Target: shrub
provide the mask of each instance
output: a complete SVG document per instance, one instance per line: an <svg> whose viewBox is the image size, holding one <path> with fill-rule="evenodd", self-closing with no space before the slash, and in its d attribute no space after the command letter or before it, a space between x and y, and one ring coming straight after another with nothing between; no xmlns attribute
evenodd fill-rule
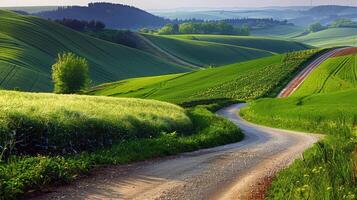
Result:
<svg viewBox="0 0 357 200"><path fill-rule="evenodd" d="M89 84L89 74L88 76L89 70L88 63L85 58L81 58L72 53L62 53L64 54L59 54L56 63L52 67L52 77L55 84L55 93L70 94L76 93L81 91L87 88Z"/></svg>

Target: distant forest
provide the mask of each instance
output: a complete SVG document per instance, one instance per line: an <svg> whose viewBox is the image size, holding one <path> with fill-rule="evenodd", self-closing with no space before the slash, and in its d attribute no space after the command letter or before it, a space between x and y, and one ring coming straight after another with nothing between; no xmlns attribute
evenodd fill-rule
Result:
<svg viewBox="0 0 357 200"><path fill-rule="evenodd" d="M86 7L82 6L78 6L60 7L56 10L52 11L46 11L35 14L41 17L49 19L60 20L65 18L68 19L76 19L81 21L83 20L87 21L96 20L105 23L106 27L110 28L123 29L132 29L146 27L157 27L162 26L171 21L151 14L143 10L130 6L118 4L106 3L89 3Z"/></svg>
<svg viewBox="0 0 357 200"><path fill-rule="evenodd" d="M37 13L36 15L48 19L65 21L64 19L68 20L89 21L99 21L105 24L106 27L112 29L129 29L152 28L157 28L162 27L168 24L181 24L191 22L199 23L208 22L222 22L220 21L207 21L194 19L186 20L171 20L153 15L143 10L130 6L118 4L106 3L91 3L86 6L78 6L60 7L56 10ZM253 19L248 18L244 19L227 19L222 21L236 27L248 26L251 29L264 28L275 25L288 25L288 21L282 21L271 19ZM76 22L70 22L71 24Z"/></svg>

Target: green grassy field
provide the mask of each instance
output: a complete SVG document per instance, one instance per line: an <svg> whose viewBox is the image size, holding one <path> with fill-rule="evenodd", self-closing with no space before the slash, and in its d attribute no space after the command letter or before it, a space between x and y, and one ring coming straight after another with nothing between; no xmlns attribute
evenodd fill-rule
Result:
<svg viewBox="0 0 357 200"><path fill-rule="evenodd" d="M202 66L216 66L251 60L263 57L271 56L273 54L307 49L311 47L297 42L285 41L283 40L253 37L226 36L220 35L169 35L165 36L147 35L143 35L146 37L158 46L171 54L188 62Z"/></svg>
<svg viewBox="0 0 357 200"><path fill-rule="evenodd" d="M357 44L357 37L356 39L357 32L357 28L333 28L325 30L314 33L310 33L310 34L299 37L293 38L297 41L314 46L321 47L345 46L356 46Z"/></svg>
<svg viewBox="0 0 357 200"><path fill-rule="evenodd" d="M303 27L295 26L279 25L277 25L272 27L263 29L253 30L251 31L251 35L256 36L265 37L292 38L299 35L300 34L305 30Z"/></svg>
<svg viewBox="0 0 357 200"><path fill-rule="evenodd" d="M59 95L40 93L29 93L0 91L0 131L1 135L0 140L0 146L4 147L11 136L12 131L17 133L14 139L16 141L21 141L20 146L17 150L20 152L36 152L41 151L35 146L40 146L48 150L45 151L56 153L64 151L78 151L91 149L109 145L114 142L132 138L154 137L163 132L170 132L174 131L183 132L190 131L193 124L183 109L177 106L163 102L146 100L119 98L112 98L74 95Z"/></svg>
<svg viewBox="0 0 357 200"><path fill-rule="evenodd" d="M280 99L262 99L250 103L248 107L242 110L241 115L246 119L252 122L274 127L326 134L327 136L304 154L304 159L295 161L292 166L280 172L269 190L267 199L355 199L357 195L356 180L354 177L355 169L355 148L357 144L357 103L356 66L354 63L355 56L350 55L329 59L312 73L292 97Z"/></svg>
<svg viewBox="0 0 357 200"><path fill-rule="evenodd" d="M241 36L234 36L212 35L175 35L168 37L175 38L186 39L190 40L212 42L217 43L237 46L250 48L268 51L274 53L284 53L294 51L304 50L310 48L309 46L301 43L286 40L278 39L272 39L268 37Z"/></svg>
<svg viewBox="0 0 357 200"><path fill-rule="evenodd" d="M356 88L357 86L357 54L353 55L343 56L338 57L330 58L315 70L304 82L300 87L292 96L301 96L320 93L327 93L340 90Z"/></svg>
<svg viewBox="0 0 357 200"><path fill-rule="evenodd" d="M99 86L90 92L90 94L99 95L147 98L168 101L178 103L203 99L231 98L232 99L253 99L271 94L275 94L284 83L290 77L299 69L300 64L304 62L309 57L317 52L317 50L309 50L300 53L296 53L294 60L284 61L285 55L278 55L270 57L221 67L174 75L166 76L131 79L120 81Z"/></svg>
<svg viewBox="0 0 357 200"><path fill-rule="evenodd" d="M187 62L201 66L207 67L210 66L216 66L255 59L272 55L272 53L262 50L242 47L231 45L210 42L173 38L169 36L143 35L156 45L173 55Z"/></svg>
<svg viewBox="0 0 357 200"><path fill-rule="evenodd" d="M48 91L52 90L52 84L50 78L50 73L51 67L58 53L65 51L70 51L80 56L84 57L89 61L91 78L94 84L134 77L174 73L189 71L189 69L183 68L141 51L123 46L107 42L90 37L46 20L35 17L21 15L6 11L0 10L0 87L9 89L18 88L29 91Z"/></svg>
<svg viewBox="0 0 357 200"><path fill-rule="evenodd" d="M231 122L215 115L213 111L220 108L220 105L198 106L186 109L168 103L151 100L70 95L0 91L0 199L18 199L28 192L39 190L52 184L63 184L89 173L91 169L107 165L123 164L148 159L166 156L225 144L241 140L243 136L238 127Z"/></svg>

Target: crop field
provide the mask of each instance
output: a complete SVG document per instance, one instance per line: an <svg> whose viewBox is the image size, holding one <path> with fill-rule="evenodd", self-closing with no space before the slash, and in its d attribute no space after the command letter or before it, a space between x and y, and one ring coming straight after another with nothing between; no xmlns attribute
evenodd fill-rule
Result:
<svg viewBox="0 0 357 200"><path fill-rule="evenodd" d="M303 32L304 32L305 29L303 27L286 25L278 25L271 27L262 29L254 30L251 31L251 35L255 36L266 37L271 37L288 38L292 38L297 36Z"/></svg>
<svg viewBox="0 0 357 200"><path fill-rule="evenodd" d="M72 95L61 95L38 93L26 93L18 92L0 91L0 131L1 135L0 140L0 146L4 147L12 136L12 132L16 132L14 141L21 141L17 149L21 153L22 151L27 153L38 152L44 150L55 153L63 151L78 151L91 149L109 145L113 142L131 138L141 138L157 136L161 132L170 132L175 131L182 132L191 130L192 124L190 118L186 115L185 110L178 106L172 104L156 101L133 99L84 96Z"/></svg>
<svg viewBox="0 0 357 200"><path fill-rule="evenodd" d="M345 46L356 46L357 44L357 37L356 39L357 32L357 28L331 28L329 29L313 33L299 37L293 38L297 41L314 46L321 47Z"/></svg>
<svg viewBox="0 0 357 200"><path fill-rule="evenodd" d="M354 163L355 149L357 142L357 103L356 66L354 62L356 55L346 55L331 58L326 61L314 71L292 97L279 99L261 99L250 103L248 107L242 110L241 115L246 119L252 122L273 127L325 134L327 135L325 138L310 149L304 155L304 159L299 159L290 167L280 172L269 190L267 199L355 199L357 194Z"/></svg>
<svg viewBox="0 0 357 200"><path fill-rule="evenodd" d="M300 96L313 94L320 93L327 93L340 90L356 88L357 86L357 54L352 55L341 56L328 59L309 76L300 87L293 95L296 96Z"/></svg>
<svg viewBox="0 0 357 200"><path fill-rule="evenodd" d="M237 46L262 50L268 51L274 53L284 53L294 51L305 50L310 48L310 46L297 42L279 39L273 39L266 37L241 36L215 35L176 35L172 36L167 36L171 38L185 39L197 41L203 41L217 43Z"/></svg>
<svg viewBox="0 0 357 200"><path fill-rule="evenodd" d="M318 52L318 50L308 50L295 53L290 56L291 60L286 60L286 55L278 55L266 58L262 58L257 60L244 62L217 68L208 69L177 75L146 78L129 79L110 84L99 86L90 92L90 94L101 95L144 98L161 100L178 103L203 99L209 99L226 98L247 100L269 95L274 95L281 86L300 68L301 64L307 60L311 56Z"/></svg>
<svg viewBox="0 0 357 200"><path fill-rule="evenodd" d="M147 35L143 35L156 45L173 55L187 62L201 66L207 67L212 66L216 66L234 63L244 61L251 60L263 57L271 56L273 53L267 51L256 49L243 47L212 42L198 41L183 39L172 38L171 36L165 36Z"/></svg>
<svg viewBox="0 0 357 200"><path fill-rule="evenodd" d="M58 53L65 51L70 51L88 59L90 66L90 76L94 84L134 77L184 72L190 71L189 69L164 61L159 58L138 50L96 39L82 34L49 21L35 17L21 15L7 11L0 10L0 83L0 88L12 89L17 88L28 91L49 91L53 88L50 78L51 65L53 64Z"/></svg>

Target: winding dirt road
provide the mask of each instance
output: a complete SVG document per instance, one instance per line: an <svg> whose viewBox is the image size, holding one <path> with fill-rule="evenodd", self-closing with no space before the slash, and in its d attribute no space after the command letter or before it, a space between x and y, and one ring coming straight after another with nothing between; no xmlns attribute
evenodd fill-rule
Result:
<svg viewBox="0 0 357 200"><path fill-rule="evenodd" d="M180 199L185 200L228 199L262 199L268 183L275 173L289 164L296 158L300 156L302 152L320 139L319 135L303 133L271 128L257 125L247 122L237 115L240 109L245 104L236 104L220 110L217 114L230 120L242 129L246 138L240 142L214 148L202 150L177 156L143 162L127 165L107 167L94 172L92 176L81 179L69 185L53 189L48 193L33 199L122 199L127 200L136 199L141 200L150 199L167 200ZM327 59L343 49L331 50L315 60L304 70L284 89L279 97L289 96L317 66Z"/></svg>
<svg viewBox="0 0 357 200"><path fill-rule="evenodd" d="M94 175L63 187L55 188L52 192L34 199L136 199L140 200L151 199L257 199L265 188L261 188L265 180L270 177L278 170L290 163L306 149L319 139L316 135L276 129L255 125L245 121L236 114L244 104L236 104L221 110L218 114L232 121L240 127L246 135L245 139L241 142L209 149L202 150L173 157L121 166L113 166L96 171Z"/></svg>

